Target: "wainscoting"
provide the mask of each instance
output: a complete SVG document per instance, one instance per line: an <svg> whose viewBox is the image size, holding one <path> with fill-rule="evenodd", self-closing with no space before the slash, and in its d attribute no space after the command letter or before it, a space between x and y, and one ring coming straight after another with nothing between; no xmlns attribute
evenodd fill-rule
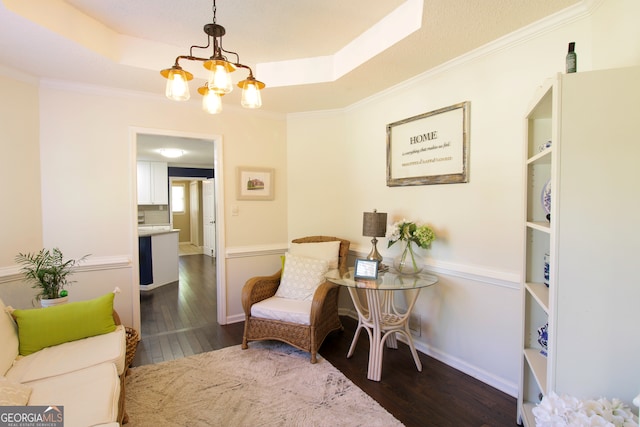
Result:
<svg viewBox="0 0 640 427"><path fill-rule="evenodd" d="M419 353L423 366L423 372L417 372L408 347L401 342L397 350L385 349L382 379L379 383L367 380L368 340L365 333L361 336L353 356L347 360L346 355L358 322L349 317L342 317L344 331L330 334L320 349L320 354L407 426L516 426L516 399L423 353ZM221 326L216 323L215 259L202 255L180 256L180 283L159 288L141 295L142 330L140 342L133 366L155 363L240 344L242 340L243 322Z"/></svg>

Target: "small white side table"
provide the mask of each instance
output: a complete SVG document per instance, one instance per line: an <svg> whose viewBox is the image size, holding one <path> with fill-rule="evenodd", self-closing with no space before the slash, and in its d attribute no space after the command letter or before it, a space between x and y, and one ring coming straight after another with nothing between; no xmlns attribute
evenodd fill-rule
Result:
<svg viewBox="0 0 640 427"><path fill-rule="evenodd" d="M359 317L356 331L347 356L351 358L362 329L366 330L369 336L370 348L369 353L368 374L367 379L380 382L381 377L384 346L385 342L387 347L397 349L396 332L404 335L409 345L418 371L422 372L422 366L409 330L409 317L421 289L438 283L438 277L428 274L422 274L414 276L403 276L391 271L380 273L378 280L370 280L354 279L353 268L346 270L332 270L327 274L326 279L336 284L347 287ZM395 302L395 294L399 291L403 291L405 298L404 304L407 308L398 308ZM360 298L364 292L366 303Z"/></svg>

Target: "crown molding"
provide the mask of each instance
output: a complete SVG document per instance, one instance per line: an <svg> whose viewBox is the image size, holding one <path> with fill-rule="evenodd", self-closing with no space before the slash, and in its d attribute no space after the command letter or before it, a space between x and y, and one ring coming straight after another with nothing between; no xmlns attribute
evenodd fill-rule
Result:
<svg viewBox="0 0 640 427"><path fill-rule="evenodd" d="M607 0L583 0L583 1L510 33L471 51L426 71L416 76L354 103L340 110L342 112L349 112L371 103L387 98L391 94L397 91L411 86L423 81L432 79L452 69L491 55L495 53L521 44L555 30L560 27L592 15ZM290 116L295 116L303 113L291 113ZM310 115L317 112L308 112L303 114Z"/></svg>
<svg viewBox="0 0 640 427"><path fill-rule="evenodd" d="M23 82L37 86L39 83L39 79L35 76L16 69L4 66L0 64L0 76L6 77L15 80Z"/></svg>

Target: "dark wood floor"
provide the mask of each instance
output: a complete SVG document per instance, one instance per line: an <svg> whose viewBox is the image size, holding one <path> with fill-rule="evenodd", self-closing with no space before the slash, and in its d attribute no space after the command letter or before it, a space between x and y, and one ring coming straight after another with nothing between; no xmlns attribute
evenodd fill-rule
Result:
<svg viewBox="0 0 640 427"><path fill-rule="evenodd" d="M385 349L381 382L367 381L368 342L367 335L362 333L354 355L349 359L345 358L357 324L354 319L343 317L344 331L331 334L322 345L320 352L328 361L407 426L430 426L481 427L516 426L516 399L419 352L423 367L423 372L417 372L408 347L401 342L397 350ZM216 321L215 260L203 255L180 256L180 284L164 286L141 294L142 337L132 366L155 363L240 344L242 339L243 323L220 326Z"/></svg>

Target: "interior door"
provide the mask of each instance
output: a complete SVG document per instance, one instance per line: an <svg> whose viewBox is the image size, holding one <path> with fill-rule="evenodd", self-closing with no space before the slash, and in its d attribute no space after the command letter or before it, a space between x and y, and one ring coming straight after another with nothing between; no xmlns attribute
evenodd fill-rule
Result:
<svg viewBox="0 0 640 427"><path fill-rule="evenodd" d="M190 240L191 244L200 247L202 244L199 237L200 233L200 197L198 185L198 181L191 181L190 184L189 196L190 210Z"/></svg>
<svg viewBox="0 0 640 427"><path fill-rule="evenodd" d="M203 203L203 254L214 257L216 256L215 249L215 236L216 230L215 226L216 222L215 215L215 202L214 179L208 179L203 182L203 199L202 197Z"/></svg>

